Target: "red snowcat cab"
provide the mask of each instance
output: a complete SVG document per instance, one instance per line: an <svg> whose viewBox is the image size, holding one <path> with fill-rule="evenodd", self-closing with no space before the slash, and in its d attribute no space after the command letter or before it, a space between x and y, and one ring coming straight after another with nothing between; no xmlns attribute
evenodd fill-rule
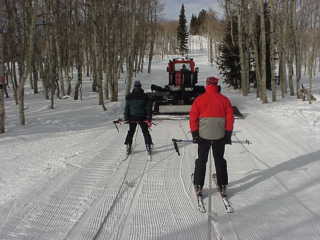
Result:
<svg viewBox="0 0 320 240"><path fill-rule="evenodd" d="M167 67L168 77L168 85L163 87L155 85L151 85L152 97L154 101L153 108L153 114L188 114L190 110L191 105L194 99L205 91L204 86L197 86L198 78L198 69L195 65L194 59L190 58L175 58L170 60Z"/></svg>

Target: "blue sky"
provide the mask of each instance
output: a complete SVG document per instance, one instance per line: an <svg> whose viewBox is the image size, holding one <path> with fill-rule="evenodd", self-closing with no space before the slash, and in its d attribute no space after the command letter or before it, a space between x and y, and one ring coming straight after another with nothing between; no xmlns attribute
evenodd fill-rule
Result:
<svg viewBox="0 0 320 240"><path fill-rule="evenodd" d="M167 19L174 20L174 19L178 20L179 15L182 3L183 4L185 5L187 19L189 23L189 21L192 14L198 15L199 12L203 9L207 9L211 8L216 11L218 12L222 12L221 8L219 6L218 0L161 0L164 4L164 6L163 17Z"/></svg>

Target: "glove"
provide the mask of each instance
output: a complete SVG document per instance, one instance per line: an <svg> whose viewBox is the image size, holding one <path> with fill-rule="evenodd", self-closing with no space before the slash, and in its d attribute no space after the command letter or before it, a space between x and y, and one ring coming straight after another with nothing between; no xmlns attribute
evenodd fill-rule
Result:
<svg viewBox="0 0 320 240"><path fill-rule="evenodd" d="M152 121L151 120L147 120L145 121L149 129L152 125Z"/></svg>
<svg viewBox="0 0 320 240"><path fill-rule="evenodd" d="M231 146L232 142L231 140L232 132L233 131L225 131L225 133L224 140L225 144L230 144Z"/></svg>
<svg viewBox="0 0 320 240"><path fill-rule="evenodd" d="M198 143L199 141L199 137L200 139L199 135L199 131L197 130L195 131L193 131L191 132L193 140L193 143Z"/></svg>

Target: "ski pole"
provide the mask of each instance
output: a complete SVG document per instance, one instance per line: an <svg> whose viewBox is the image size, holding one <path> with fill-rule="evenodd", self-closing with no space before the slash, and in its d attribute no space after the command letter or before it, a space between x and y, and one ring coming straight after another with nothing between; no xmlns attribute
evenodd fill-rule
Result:
<svg viewBox="0 0 320 240"><path fill-rule="evenodd" d="M126 121L120 118L118 119L113 121L114 124L119 134L119 129L117 124L121 124L136 123L143 122L148 123L147 120L137 121ZM153 122L151 124L155 126L158 124Z"/></svg>
<svg viewBox="0 0 320 240"><path fill-rule="evenodd" d="M118 119L113 121L114 124L119 134L119 129L117 124L120 124L126 122L120 118Z"/></svg>
<svg viewBox="0 0 320 240"><path fill-rule="evenodd" d="M233 140L232 143L246 144L248 144L248 145L253 143L247 139L245 140Z"/></svg>
<svg viewBox="0 0 320 240"><path fill-rule="evenodd" d="M179 148L177 143L182 142L189 143L193 143L193 140L182 139L178 139L172 138L172 141L174 145L175 150L180 157L180 155ZM252 144L252 142L250 142L250 141L246 139L247 140L233 140L232 143L246 144L250 145L248 144Z"/></svg>
<svg viewBox="0 0 320 240"><path fill-rule="evenodd" d="M189 140L179 139L172 138L172 141L174 145L174 147L179 157L180 156L179 147L178 149L178 144L176 143L181 142L193 143L193 140Z"/></svg>

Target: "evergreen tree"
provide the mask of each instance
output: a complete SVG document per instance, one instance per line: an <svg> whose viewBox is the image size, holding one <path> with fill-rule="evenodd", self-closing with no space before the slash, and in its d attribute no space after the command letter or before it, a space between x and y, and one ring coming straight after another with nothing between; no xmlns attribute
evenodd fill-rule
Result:
<svg viewBox="0 0 320 240"><path fill-rule="evenodd" d="M189 34L187 30L187 24L186 26L187 21L185 15L185 9L183 3L182 5L179 17L179 25L177 31L177 38L179 46L179 51L182 56L188 52L188 36Z"/></svg>
<svg viewBox="0 0 320 240"><path fill-rule="evenodd" d="M204 32L206 19L207 17L207 11L203 9L199 12L198 17L198 32L199 34L203 34Z"/></svg>
<svg viewBox="0 0 320 240"><path fill-rule="evenodd" d="M231 33L231 29L234 31L237 31L237 20L235 17L233 21L234 26L231 28L231 22L230 20L227 25L225 35L223 40L219 47L220 54L216 62L218 66L220 73L224 78L225 82L236 89L241 88L241 76L240 72L241 68L240 64L239 49L236 38L237 34L236 32L233 33L234 38L234 42L233 44Z"/></svg>
<svg viewBox="0 0 320 240"><path fill-rule="evenodd" d="M198 18L194 15L192 13L192 16L190 22L190 29L189 31L191 35L197 35L199 33L198 28Z"/></svg>

